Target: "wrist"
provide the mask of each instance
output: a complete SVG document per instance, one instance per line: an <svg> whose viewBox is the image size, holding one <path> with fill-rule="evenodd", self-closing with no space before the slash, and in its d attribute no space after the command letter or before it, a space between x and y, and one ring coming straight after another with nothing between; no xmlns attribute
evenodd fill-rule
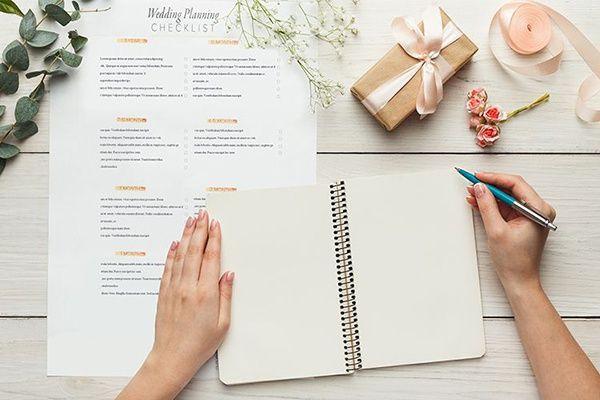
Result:
<svg viewBox="0 0 600 400"><path fill-rule="evenodd" d="M174 399L180 391L184 388L188 381L182 381L182 377L174 373L167 360L152 350L142 365L139 373L143 378L143 380L153 387L153 391L157 394L157 398L164 399Z"/></svg>
<svg viewBox="0 0 600 400"><path fill-rule="evenodd" d="M538 278L530 278L532 279L509 280L501 280L506 295L513 309L520 304L525 304L530 300L540 295L544 295L544 291Z"/></svg>

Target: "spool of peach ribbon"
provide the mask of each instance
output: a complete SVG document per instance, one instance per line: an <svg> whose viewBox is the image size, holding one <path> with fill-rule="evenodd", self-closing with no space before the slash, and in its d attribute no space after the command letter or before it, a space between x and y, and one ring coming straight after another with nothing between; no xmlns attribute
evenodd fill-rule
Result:
<svg viewBox="0 0 600 400"><path fill-rule="evenodd" d="M557 33L553 24L558 28L592 70L593 74L584 80L579 87L575 111L578 117L587 122L600 122L600 110L593 108L586 103L600 91L600 50L571 22L565 17L551 8L538 2L525 0L506 3L497 11L492 20L489 33L491 43L493 29L499 29L507 45L517 54L513 57L502 57L497 54L492 45L491 50L494 56L505 68L527 76L544 76L555 72L559 69L564 49L562 37ZM541 53L543 50L546 54L541 60L537 57L525 57Z"/></svg>

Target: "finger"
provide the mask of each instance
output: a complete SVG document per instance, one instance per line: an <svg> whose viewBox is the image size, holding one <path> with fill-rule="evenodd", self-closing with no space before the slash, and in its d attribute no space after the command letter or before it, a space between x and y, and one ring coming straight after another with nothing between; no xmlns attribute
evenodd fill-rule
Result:
<svg viewBox="0 0 600 400"><path fill-rule="evenodd" d="M196 221L194 217L190 216L187 220L185 225L181 239L176 251L175 259L173 265L171 282L178 281L181 277L184 264L185 257L189 244L195 225Z"/></svg>
<svg viewBox="0 0 600 400"><path fill-rule="evenodd" d="M196 284L199 278L202 260L208 237L208 216L205 210L201 209L198 214L197 221L189 245L184 264L182 279Z"/></svg>
<svg viewBox="0 0 600 400"><path fill-rule="evenodd" d="M472 206L472 207L477 208L477 202L474 196L468 195L466 198L467 203Z"/></svg>
<svg viewBox="0 0 600 400"><path fill-rule="evenodd" d="M219 222L213 219L209 227L208 240L202 261L202 267L200 273L199 284L209 287L216 287L219 280L221 256L221 227Z"/></svg>
<svg viewBox="0 0 600 400"><path fill-rule="evenodd" d="M497 202L501 216L502 215L503 219L507 220L512 213L512 208L505 204L499 201L497 201ZM472 197L471 201L467 199L467 200L471 205L476 206L476 203L474 188L473 186L467 186L467 190L469 193L470 197ZM471 204L474 202L475 204Z"/></svg>
<svg viewBox="0 0 600 400"><path fill-rule="evenodd" d="M502 189L510 190L514 196L519 200L530 201L528 202L535 201L541 204L542 200L535 190L521 177L516 175L503 174L486 172L477 172L476 177L484 182L489 183Z"/></svg>
<svg viewBox="0 0 600 400"><path fill-rule="evenodd" d="M536 192L534 188L525 181L521 176L484 172L476 172L476 177L483 181L494 185L500 188L510 190L517 200L529 203L534 207L540 210L552 220L556 216L556 212L553 207L549 204Z"/></svg>
<svg viewBox="0 0 600 400"><path fill-rule="evenodd" d="M220 297L219 321L218 322L219 327L225 331L229 328L231 315L232 286L235 275L234 272L229 271L224 274L219 281Z"/></svg>
<svg viewBox="0 0 600 400"><path fill-rule="evenodd" d="M173 241L170 246L167 256L161 279L160 286L160 290L159 294L163 292L165 288L169 286L172 274L172 269L175 258L176 250L178 245L178 241Z"/></svg>
<svg viewBox="0 0 600 400"><path fill-rule="evenodd" d="M506 227L506 222L501 215L495 198L488 188L483 183L479 183L474 186L475 197L488 237L492 238L499 237Z"/></svg>

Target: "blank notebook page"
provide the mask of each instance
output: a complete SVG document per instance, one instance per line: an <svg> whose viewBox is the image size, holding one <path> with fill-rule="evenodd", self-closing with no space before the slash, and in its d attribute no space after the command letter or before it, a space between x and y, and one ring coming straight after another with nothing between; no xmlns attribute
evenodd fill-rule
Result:
<svg viewBox="0 0 600 400"><path fill-rule="evenodd" d="M220 220L223 234L223 268L235 271L231 327L218 353L220 379L227 384L338 374L346 373L341 328L329 187L322 185L309 187L254 191L244 191L233 194L221 193L210 194L207 202L212 216Z"/></svg>
<svg viewBox="0 0 600 400"><path fill-rule="evenodd" d="M454 359L480 357L485 351L478 272L471 210L464 200L466 191L464 181L452 170L391 176L346 180L351 248L356 287L360 341L363 368L368 368Z"/></svg>

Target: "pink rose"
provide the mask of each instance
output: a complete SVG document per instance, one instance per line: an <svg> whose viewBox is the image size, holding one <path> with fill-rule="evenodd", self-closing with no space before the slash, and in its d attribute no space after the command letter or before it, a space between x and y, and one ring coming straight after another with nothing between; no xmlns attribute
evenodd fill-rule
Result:
<svg viewBox="0 0 600 400"><path fill-rule="evenodd" d="M483 113L483 117L489 122L496 123L504 121L507 117L506 115L499 106L488 106Z"/></svg>
<svg viewBox="0 0 600 400"><path fill-rule="evenodd" d="M485 119L483 117L479 116L472 115L469 120L469 127L472 129L477 129L479 126L480 125L485 123Z"/></svg>
<svg viewBox="0 0 600 400"><path fill-rule="evenodd" d="M484 124L479 126L476 137L476 141L479 146L483 148L493 145L495 141L499 139L500 129L498 125L492 125Z"/></svg>
<svg viewBox="0 0 600 400"><path fill-rule="evenodd" d="M467 102L466 107L468 111L472 114L477 115L481 115L485 107L485 101L484 101L478 97L471 97Z"/></svg>
<svg viewBox="0 0 600 400"><path fill-rule="evenodd" d="M476 97L479 98L485 102L485 100L486 102L488 97L486 92L484 88L474 88L469 91L468 96L469 99Z"/></svg>

